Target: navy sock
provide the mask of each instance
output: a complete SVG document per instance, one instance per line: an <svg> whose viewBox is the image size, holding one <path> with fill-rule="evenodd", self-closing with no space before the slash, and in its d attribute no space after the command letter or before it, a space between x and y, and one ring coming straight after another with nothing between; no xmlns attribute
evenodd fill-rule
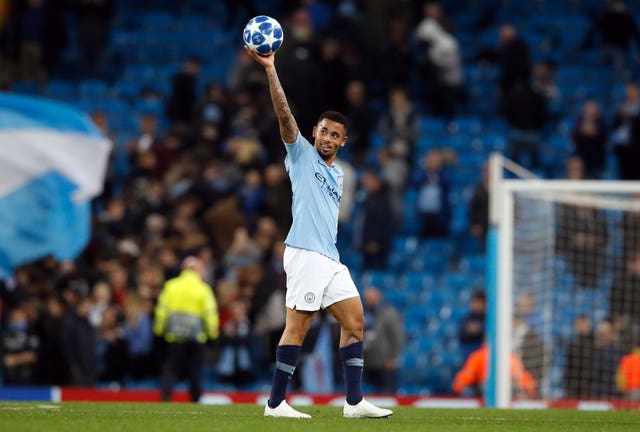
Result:
<svg viewBox="0 0 640 432"><path fill-rule="evenodd" d="M276 353L276 362L273 379L270 397L268 403L269 407L274 408L276 407L285 399L286 395L287 386L295 370L299 355L301 350L301 346L285 345L277 346Z"/></svg>
<svg viewBox="0 0 640 432"><path fill-rule="evenodd" d="M353 344L340 348L340 355L343 363L344 375L346 386L346 401L351 405L355 405L363 399L362 387L363 357L363 342L358 342Z"/></svg>

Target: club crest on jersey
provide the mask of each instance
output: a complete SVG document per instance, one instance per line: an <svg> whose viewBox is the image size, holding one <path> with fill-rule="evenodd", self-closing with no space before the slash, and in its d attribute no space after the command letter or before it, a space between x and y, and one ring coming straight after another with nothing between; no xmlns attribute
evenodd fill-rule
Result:
<svg viewBox="0 0 640 432"><path fill-rule="evenodd" d="M315 301L315 297L314 293L310 292L307 292L304 297L305 301L310 304L314 302Z"/></svg>
<svg viewBox="0 0 640 432"><path fill-rule="evenodd" d="M337 178L337 182L340 188L342 189L343 187L343 176L341 176Z"/></svg>

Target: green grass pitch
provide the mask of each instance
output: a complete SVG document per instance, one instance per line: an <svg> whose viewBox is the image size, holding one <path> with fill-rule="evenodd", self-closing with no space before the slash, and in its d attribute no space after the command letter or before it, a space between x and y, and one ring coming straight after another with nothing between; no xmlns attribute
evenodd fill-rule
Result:
<svg viewBox="0 0 640 432"><path fill-rule="evenodd" d="M141 432L199 432L254 431L258 432L319 431L335 432L412 431L434 431L441 432L478 431L593 432L640 431L640 411L612 411L592 412L565 410L505 410L483 409L434 409L403 407L395 408L395 414L387 419L369 419L365 420L345 419L341 417L341 408L326 406L298 407L314 417L310 420L276 419L262 417L263 407L256 405L209 405L156 403L152 404L134 403L36 403L9 402L0 404L0 432L118 432L122 431Z"/></svg>

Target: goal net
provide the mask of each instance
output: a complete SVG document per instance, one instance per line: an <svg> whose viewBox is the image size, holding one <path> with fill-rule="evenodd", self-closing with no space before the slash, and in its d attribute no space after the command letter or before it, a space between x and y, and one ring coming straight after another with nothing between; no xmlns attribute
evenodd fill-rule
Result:
<svg viewBox="0 0 640 432"><path fill-rule="evenodd" d="M494 286L489 288L490 343L492 357L487 402L490 406L514 406L513 400L539 398L547 400L565 398L584 400L634 398L640 393L628 387L630 379L617 380L622 358L640 346L640 182L548 180L536 179L506 179L498 178L492 188L492 230L489 251L495 262L495 275L488 275ZM524 370L515 370L513 362L520 362ZM535 384L535 388L524 378L527 373ZM496 155L502 168L505 160Z"/></svg>

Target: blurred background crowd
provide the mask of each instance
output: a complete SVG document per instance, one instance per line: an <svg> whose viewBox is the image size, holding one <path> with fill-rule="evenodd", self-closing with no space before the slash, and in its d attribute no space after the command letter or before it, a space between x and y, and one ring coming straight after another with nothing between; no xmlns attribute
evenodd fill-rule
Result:
<svg viewBox="0 0 640 432"><path fill-rule="evenodd" d="M245 21L258 13L276 17L284 27L284 44L276 56L279 74L302 133L309 137L318 115L327 108L342 111L349 118L349 144L338 154L345 173L338 242L342 258L366 296L368 325L389 330L375 332L385 355L369 351L368 384L378 391L449 394L454 373L483 341L488 182L485 164L490 151L499 151L545 178L640 179L639 2L572 0L446 0L438 1L378 0L230 1L0 0L0 86L6 90L58 99L82 108L114 143L104 192L93 204L93 231L90 243L78 259L62 263L48 257L17 269L14 277L0 282L3 337L2 378L6 384L156 386L164 344L152 334L154 305L165 281L178 274L183 257L198 256L206 263L205 280L213 286L220 311L220 338L207 346L205 388L263 389L268 384L275 345L284 325L283 241L291 221L291 195L277 123L271 109L264 71L243 52L241 36ZM302 349L310 372L299 374L299 389L332 391L340 385L339 368L331 368L337 339L334 322L322 316ZM581 396L616 396L614 378L606 389L587 387ZM602 354L613 366L629 348L621 345ZM594 367L587 359L593 350L581 348L577 368ZM535 308L535 299L523 299L523 308Z"/></svg>

